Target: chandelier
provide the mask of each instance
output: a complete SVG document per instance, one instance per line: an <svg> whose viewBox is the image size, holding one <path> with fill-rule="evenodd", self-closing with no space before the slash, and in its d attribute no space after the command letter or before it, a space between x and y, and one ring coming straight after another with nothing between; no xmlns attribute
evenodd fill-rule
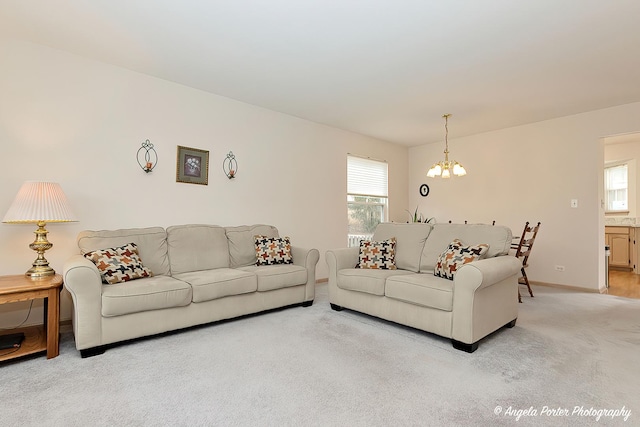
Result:
<svg viewBox="0 0 640 427"><path fill-rule="evenodd" d="M427 177L432 177L450 178L452 173L456 176L461 176L466 175L466 171L462 165L456 161L450 161L448 157L449 153L448 146L448 119L452 114L444 114L443 117L445 120L445 148L444 152L445 156L444 160L437 163L432 166L427 173Z"/></svg>

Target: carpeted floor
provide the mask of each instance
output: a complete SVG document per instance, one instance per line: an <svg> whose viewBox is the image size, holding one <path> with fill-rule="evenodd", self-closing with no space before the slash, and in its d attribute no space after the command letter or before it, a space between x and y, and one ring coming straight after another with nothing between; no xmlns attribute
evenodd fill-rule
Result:
<svg viewBox="0 0 640 427"><path fill-rule="evenodd" d="M0 364L0 425L23 426L199 426L368 426L609 425L640 425L640 300L535 287L535 299L524 295L516 328L501 330L484 340L473 355L452 349L449 340L346 310L336 313L329 308L326 283L318 286L316 301L311 308L297 307L133 342L107 350L106 354L81 360L69 331L62 334L60 356L47 361L43 356Z"/></svg>

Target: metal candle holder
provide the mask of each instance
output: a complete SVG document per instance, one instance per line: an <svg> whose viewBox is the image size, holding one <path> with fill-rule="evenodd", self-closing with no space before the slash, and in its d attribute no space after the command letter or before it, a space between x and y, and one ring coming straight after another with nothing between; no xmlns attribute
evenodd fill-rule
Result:
<svg viewBox="0 0 640 427"><path fill-rule="evenodd" d="M158 161L158 157L156 152L152 143L147 139L140 147L137 152L137 161L140 166L145 173L150 173L156 166Z"/></svg>
<svg viewBox="0 0 640 427"><path fill-rule="evenodd" d="M238 168L237 162L234 154L230 151L223 162L223 170L226 176L230 179L235 178Z"/></svg>

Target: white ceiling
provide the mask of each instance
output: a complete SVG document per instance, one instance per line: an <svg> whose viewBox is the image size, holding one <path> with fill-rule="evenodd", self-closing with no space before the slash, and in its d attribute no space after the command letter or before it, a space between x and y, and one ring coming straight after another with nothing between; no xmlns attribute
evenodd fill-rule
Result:
<svg viewBox="0 0 640 427"><path fill-rule="evenodd" d="M255 105L408 146L444 140L444 113L453 113L448 126L452 138L640 101L640 0L189 0L0 0L0 36L31 41Z"/></svg>

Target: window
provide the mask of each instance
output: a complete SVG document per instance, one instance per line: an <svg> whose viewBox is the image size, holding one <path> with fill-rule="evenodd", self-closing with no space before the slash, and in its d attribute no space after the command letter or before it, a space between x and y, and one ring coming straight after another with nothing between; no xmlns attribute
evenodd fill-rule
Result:
<svg viewBox="0 0 640 427"><path fill-rule="evenodd" d="M388 202L388 166L386 162L348 155L347 160L347 196L348 218L348 247L358 246L360 240L367 240L371 238L378 224L387 220Z"/></svg>
<svg viewBox="0 0 640 427"><path fill-rule="evenodd" d="M606 212L629 212L628 199L628 165L625 163L612 166L605 167L605 196Z"/></svg>

